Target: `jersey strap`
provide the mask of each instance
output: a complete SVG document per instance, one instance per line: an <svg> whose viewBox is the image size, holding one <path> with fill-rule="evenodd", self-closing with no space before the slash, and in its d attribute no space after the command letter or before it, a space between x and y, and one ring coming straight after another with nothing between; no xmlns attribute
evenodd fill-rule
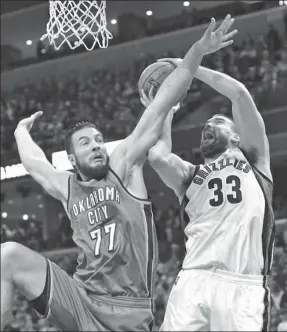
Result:
<svg viewBox="0 0 287 332"><path fill-rule="evenodd" d="M185 193L180 206L180 217L182 230L184 231L185 228L189 222L189 218L185 210L185 209L189 202L189 200L186 194L187 193ZM190 178L189 183L187 183L186 187L189 188L194 178L197 174L200 168L200 164L195 167L195 170L193 176ZM184 238L186 244L187 238L187 237L184 233Z"/></svg>
<svg viewBox="0 0 287 332"><path fill-rule="evenodd" d="M264 264L262 269L262 273L265 277L269 274L272 264L273 252L275 237L276 228L275 227L275 218L272 205L273 189L273 182L264 174L250 161L245 152L241 149L242 153L249 162L255 175L256 179L260 186L262 190L264 196L265 202L265 208L263 224L262 235L262 240L263 260Z"/></svg>
<svg viewBox="0 0 287 332"><path fill-rule="evenodd" d="M262 271L262 274L265 276L269 274L272 263L273 252L275 236L275 218L272 205L273 188L273 184L270 179L263 174L253 165L253 170L256 178L263 192L265 200L265 208L263 225L262 234L262 245L264 264Z"/></svg>
<svg viewBox="0 0 287 332"><path fill-rule="evenodd" d="M135 196L131 193L129 191L125 186L122 181L118 175L114 170L109 167L109 170L113 175L116 179L120 185L129 196L138 201L147 202L147 203L151 203L151 200L148 198L140 198L136 196Z"/></svg>

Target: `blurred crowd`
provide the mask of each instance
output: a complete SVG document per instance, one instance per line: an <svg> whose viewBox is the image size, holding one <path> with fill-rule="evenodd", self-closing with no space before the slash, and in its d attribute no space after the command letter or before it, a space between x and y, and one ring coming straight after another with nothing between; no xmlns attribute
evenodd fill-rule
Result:
<svg viewBox="0 0 287 332"><path fill-rule="evenodd" d="M179 215L179 211L177 207L171 206L166 210L156 209L154 214L159 244L159 264L157 270L155 298L155 325L154 330L158 330L163 319L168 298L175 279L181 267L182 260L185 254L183 233ZM283 222L283 226L277 234L275 243L274 258L269 286L271 290L272 320L272 326L271 331L283 331L282 326L286 331L287 317L287 211L286 197L275 197L274 202L275 215ZM41 223L24 221L18 229L11 230L6 226L1 225L1 242L12 241L17 241L35 250L41 251L62 248L73 247L74 244L71 239L71 229L66 230L62 228L61 232L57 231L58 234L65 233L55 240L54 233L51 237L53 242L46 241L46 245L42 234ZM47 325L44 320L39 318L32 308L29 303L21 294L16 293L15 304L13 311L13 320L10 325L5 329L8 331L56 331L54 328ZM61 254L56 256L51 255L50 258L71 275L74 273L77 264L75 252L71 255L65 251ZM64 227L68 228L66 223Z"/></svg>
<svg viewBox="0 0 287 332"><path fill-rule="evenodd" d="M54 77L48 77L39 84L30 84L16 88L12 91L3 91L1 99L1 156L2 164L6 159L10 162L17 157L16 140L12 139L14 130L19 120L39 110L45 112L32 131L32 136L47 154L62 149L66 130L71 124L84 119L95 123L109 140L120 139L129 134L135 126L143 109L140 103L137 87L137 81L144 68L156 60L152 55L146 54L143 58L130 66L128 70L121 71L104 69L92 71L86 74L70 73L63 79L59 80ZM285 89L287 77L287 48L286 41L282 40L274 27L270 25L269 30L266 36L246 36L242 44L229 47L212 55L204 57L203 64L208 67L229 74L244 83L251 90L260 111L279 103L281 107L287 103ZM193 111L216 95L214 91L202 83L195 79L181 110L176 115L181 118L188 112ZM164 57L173 57L173 53L166 53ZM266 103L266 96L271 100L272 105ZM177 53L177 57L184 55Z"/></svg>

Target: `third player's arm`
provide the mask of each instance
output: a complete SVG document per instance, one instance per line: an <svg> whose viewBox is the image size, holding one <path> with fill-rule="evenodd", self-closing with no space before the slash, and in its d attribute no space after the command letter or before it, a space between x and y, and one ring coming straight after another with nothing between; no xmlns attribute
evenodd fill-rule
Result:
<svg viewBox="0 0 287 332"><path fill-rule="evenodd" d="M209 69L200 66L195 76L197 78L210 86L217 91L230 99L232 103L232 112L234 121L240 136L240 146L252 160L253 159L256 166L269 178L271 178L270 167L270 160L269 145L265 129L264 121L255 104L252 97L246 87L240 82L225 74Z"/></svg>
<svg viewBox="0 0 287 332"><path fill-rule="evenodd" d="M195 166L188 162L183 160L179 157L172 153L172 142L171 133L172 121L174 112L170 111L164 122L162 133L159 139L155 145L149 150L148 155L148 159L152 167L158 174L162 181L175 192L178 197L181 198L186 190L186 185L193 174Z"/></svg>
<svg viewBox="0 0 287 332"><path fill-rule="evenodd" d="M30 175L51 195L57 199L62 200L67 200L68 196L68 179L71 173L64 171L58 171L50 164L41 148L34 142L27 128L23 126L19 126L14 133L21 161L23 165Z"/></svg>

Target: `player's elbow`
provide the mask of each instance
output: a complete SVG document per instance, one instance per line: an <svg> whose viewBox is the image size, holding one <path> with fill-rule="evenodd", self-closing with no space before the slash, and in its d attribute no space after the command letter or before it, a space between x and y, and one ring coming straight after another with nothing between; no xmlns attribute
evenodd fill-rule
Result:
<svg viewBox="0 0 287 332"><path fill-rule="evenodd" d="M248 90L244 84L240 82L239 81L236 87L236 99L243 98L244 98L250 94Z"/></svg>
<svg viewBox="0 0 287 332"><path fill-rule="evenodd" d="M165 152L161 151L155 147L154 147L150 149L148 153L148 159L149 163L153 166L156 166L165 162L166 158Z"/></svg>
<svg viewBox="0 0 287 332"><path fill-rule="evenodd" d="M149 160L150 164L152 164L156 163L160 158L160 153L156 147L152 147L148 152L148 162Z"/></svg>
<svg viewBox="0 0 287 332"><path fill-rule="evenodd" d="M28 160L21 158L21 162L28 174L29 172L30 176L32 172L33 173L34 168L33 165L33 161Z"/></svg>

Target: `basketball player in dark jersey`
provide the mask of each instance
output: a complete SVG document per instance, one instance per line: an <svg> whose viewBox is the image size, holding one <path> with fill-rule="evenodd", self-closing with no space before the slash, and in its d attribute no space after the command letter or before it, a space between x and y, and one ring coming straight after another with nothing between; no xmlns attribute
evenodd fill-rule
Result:
<svg viewBox="0 0 287 332"><path fill-rule="evenodd" d="M81 330L92 331L149 331L153 320L152 305L155 272L157 261L157 244L155 231L152 219L151 203L148 198L142 172L148 151L158 140L164 120L172 106L177 102L190 85L193 77L204 55L215 51L232 43L230 39L235 33L226 34L230 26L231 19L229 15L214 36L213 31L215 24L214 19L200 41L195 43L186 55L182 63L168 78L160 88L152 104L146 109L134 131L116 147L112 154L108 157L102 133L91 123L81 122L69 130L66 142L66 150L76 173L58 171L49 163L40 147L35 144L29 133L35 120L43 113L39 112L19 122L15 135L21 161L31 176L51 195L62 202L73 228L73 239L79 249L77 271L72 278L56 265L37 253L17 243L5 243L1 245L1 329L10 318L15 289L19 290L34 305L35 309L53 325L62 330L77 331Z"/></svg>
<svg viewBox="0 0 287 332"><path fill-rule="evenodd" d="M200 66L195 76L231 100L233 120L219 114L215 115L207 121L202 133L200 148L205 161L204 165L196 166L171 153L171 127L173 112L169 114L165 121L161 138L149 152L149 161L166 185L173 189L180 201L183 227L186 238L186 254L182 267L171 292L161 330L166 331L255 331L268 330L269 307L268 303L270 295L267 285L267 279L271 266L275 232L275 222L272 206L272 196L273 186L270 168L270 155L268 141L263 120L250 94L243 84L224 74ZM141 100L146 107L152 99L152 93ZM169 61L177 65L181 64L181 59L162 59L162 61Z"/></svg>

